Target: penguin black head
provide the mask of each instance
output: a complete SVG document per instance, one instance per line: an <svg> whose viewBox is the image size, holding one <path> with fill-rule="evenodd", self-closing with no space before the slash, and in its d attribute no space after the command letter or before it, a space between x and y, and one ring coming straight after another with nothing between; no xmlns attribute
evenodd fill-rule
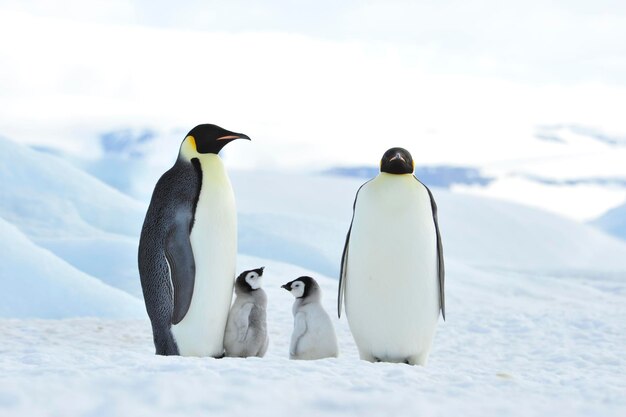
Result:
<svg viewBox="0 0 626 417"><path fill-rule="evenodd" d="M248 293L257 290L261 288L264 266L259 268L245 271L239 275L236 279L235 284L235 288L236 292L241 292Z"/></svg>
<svg viewBox="0 0 626 417"><path fill-rule="evenodd" d="M380 168L381 172L392 174L411 174L414 170L414 162L410 153L406 149L398 147L394 147L385 152L381 160Z"/></svg>
<svg viewBox="0 0 626 417"><path fill-rule="evenodd" d="M304 299L308 297L312 294L318 292L319 288L318 284L312 277L306 276L302 276L285 284L280 287L283 288L291 292L294 297Z"/></svg>
<svg viewBox="0 0 626 417"><path fill-rule="evenodd" d="M183 146L189 146L194 151L200 154L218 154L225 145L236 139L244 139L251 140L246 134L232 132L224 129L216 125L210 124L201 124L190 130L183 142Z"/></svg>

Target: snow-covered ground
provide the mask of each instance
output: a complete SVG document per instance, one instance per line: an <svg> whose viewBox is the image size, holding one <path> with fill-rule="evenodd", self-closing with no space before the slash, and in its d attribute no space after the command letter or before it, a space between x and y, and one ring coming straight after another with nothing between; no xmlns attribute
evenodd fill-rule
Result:
<svg viewBox="0 0 626 417"><path fill-rule="evenodd" d="M623 204L610 210L602 216L594 221L593 224L599 228L609 233L626 240L626 204Z"/></svg>
<svg viewBox="0 0 626 417"><path fill-rule="evenodd" d="M624 354L626 313L623 301L626 287L622 281L606 281L604 286L576 276L557 277L508 273L488 273L449 262L448 321L440 324L428 367L416 367L394 364L371 364L359 360L345 320L335 320L341 351L340 358L309 362L288 360L292 296L278 286L302 274L313 274L322 285L326 310L334 312L336 281L296 266L244 256L240 258L240 269L266 265L265 287L269 300L268 322L271 341L267 356L262 359L213 359L154 357L148 320L117 320L86 318L61 320L1 320L3 344L0 359L0 415L106 416L111 415L158 416L224 415L293 416L335 415L394 416L484 415L623 416L626 406L624 373L626 369Z"/></svg>
<svg viewBox="0 0 626 417"><path fill-rule="evenodd" d="M142 307L135 264L137 233L146 204L125 196L59 159L4 141L1 152L0 251L0 416L54 416L285 415L519 416L540 415L569 416L623 416L626 412L626 244L591 227L543 211L506 202L433 189L439 208L446 258L447 321L440 323L428 366L419 368L396 364L371 364L359 360L345 318L335 321L342 355L336 359L308 362L288 361L292 296L279 285L307 273L320 281L327 310L335 318L336 276L355 191L362 181L335 177L250 171L231 173L239 210L240 242L239 270L266 266L264 286L269 298L268 322L271 341L266 359L167 358L154 356L149 324Z"/></svg>

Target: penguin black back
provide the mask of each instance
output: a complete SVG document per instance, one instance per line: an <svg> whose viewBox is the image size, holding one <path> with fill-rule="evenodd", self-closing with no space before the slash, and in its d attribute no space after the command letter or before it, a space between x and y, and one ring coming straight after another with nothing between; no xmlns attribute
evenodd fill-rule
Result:
<svg viewBox="0 0 626 417"><path fill-rule="evenodd" d="M177 302L171 303L174 297L181 300L192 298L195 273L195 264L189 240L189 235L193 226L193 220L201 185L201 175L199 163L178 158L173 167L162 175L155 187L142 229L139 246L138 263L144 297L148 314L152 322L154 338L157 354L166 355L178 355L178 348L168 329L172 322L178 322L186 312L189 303L179 303L179 312L175 314L174 307ZM168 257L177 260L168 265ZM178 278L170 281L169 274ZM169 223L170 227L163 227L163 223ZM154 277L168 277L168 279L158 279Z"/></svg>
<svg viewBox="0 0 626 417"><path fill-rule="evenodd" d="M171 330L173 325L179 324L187 315L194 294L196 278L196 268L200 259L194 259L192 244L190 238L191 232L197 224L196 211L203 187L204 165L206 161L217 161L212 154L217 155L225 145L236 139L250 139L247 135L232 132L212 124L202 124L191 129L182 142L176 161L172 167L161 176L154 189L141 232L138 255L138 265L147 312L152 325L156 353L163 355L175 355L180 353L179 346L181 342L175 339ZM211 166L219 172L224 170L220 162L216 164L211 162ZM232 191L226 177L227 190ZM232 286L232 274L227 280Z"/></svg>

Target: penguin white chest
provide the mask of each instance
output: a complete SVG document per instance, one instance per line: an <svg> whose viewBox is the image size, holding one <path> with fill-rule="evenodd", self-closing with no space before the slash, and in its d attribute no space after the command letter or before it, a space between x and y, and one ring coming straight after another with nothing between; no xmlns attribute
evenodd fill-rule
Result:
<svg viewBox="0 0 626 417"><path fill-rule="evenodd" d="M372 360L420 362L419 356L428 354L436 326L439 312L436 233L428 191L411 175L381 174L361 188L357 198L348 249L345 296L346 315L362 358Z"/></svg>
<svg viewBox="0 0 626 417"><path fill-rule="evenodd" d="M237 236L237 223L235 201L231 185L220 158L216 155L209 154L200 156L202 171L202 184L195 212L194 223L190 237L196 270L193 295L188 312L181 322L172 326L172 332L182 356L221 356L223 352L223 340L226 323L231 302L236 266Z"/></svg>

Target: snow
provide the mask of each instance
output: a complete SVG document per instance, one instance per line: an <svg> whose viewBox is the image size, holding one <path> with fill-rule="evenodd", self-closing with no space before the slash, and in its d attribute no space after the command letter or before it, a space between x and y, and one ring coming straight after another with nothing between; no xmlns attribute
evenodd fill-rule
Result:
<svg viewBox="0 0 626 417"><path fill-rule="evenodd" d="M31 237L83 236L90 237L100 232L106 232L133 236L139 233L144 212L142 204L103 183L55 156L38 152L0 137L0 177L3 181L0 190L0 216L17 225Z"/></svg>
<svg viewBox="0 0 626 417"><path fill-rule="evenodd" d="M623 299L626 289L623 280L614 282L618 291L596 289L590 282L572 277L560 277L487 273L453 262L449 262L448 321L440 323L428 367L360 362L345 320L333 317L340 344L341 357L311 362L287 360L292 321L291 308L293 297L278 286L302 274L312 274L322 286L325 309L333 313L337 281L300 267L244 256L239 260L239 270L266 265L264 288L268 295L268 327L271 343L266 358L233 359L154 357L148 320L69 319L65 320L0 320L3 331L0 361L0 415L40 415L87 416L127 415L140 416L216 415L223 416L253 415L264 416L297 415L430 416L453 415L480 416L490 415L621 416L626 408L624 372L626 361L622 353L625 340L623 326L626 316Z"/></svg>
<svg viewBox="0 0 626 417"><path fill-rule="evenodd" d="M575 271L626 271L626 242L608 236L594 228L541 210L513 203L456 193L440 189L432 188L439 210L439 222L444 240L446 257L485 268L564 273ZM355 193L364 181L341 177L317 176L291 173L233 172L231 176L240 214L240 252L302 265L332 276L338 276L339 261L350 222Z"/></svg>
<svg viewBox="0 0 626 417"><path fill-rule="evenodd" d="M0 217L16 226L36 244L52 252L73 266L110 284L137 296L141 295L136 264L137 240L145 212L145 205L108 186L56 156L38 152L0 137L0 178L2 182L0 189Z"/></svg>
<svg viewBox="0 0 626 417"><path fill-rule="evenodd" d="M591 223L601 229L608 233L626 240L626 204L622 204L605 213L605 214L596 219Z"/></svg>
<svg viewBox="0 0 626 417"><path fill-rule="evenodd" d="M146 205L118 192L57 158L0 140L0 236L0 318L0 416L35 415L58 416L159 415L288 415L509 416L547 415L562 416L623 416L626 411L626 357L622 354L626 341L626 243L588 226L534 208L434 188L446 256L447 322L440 321L428 367L360 362L345 319L336 319L336 296L339 259L352 212L353 198L362 180L289 172L231 171L239 213L239 271L265 266L264 288L268 295L269 348L266 358L230 359L156 357L135 271L137 235ZM324 305L334 321L340 346L340 358L310 362L288 361L293 297L279 286L301 275L312 275L322 286Z"/></svg>
<svg viewBox="0 0 626 417"><path fill-rule="evenodd" d="M111 317L115 318L132 317L141 317L145 310L140 299L106 285L100 281L74 268L48 251L37 246L14 226L0 218L0 254L2 254L2 267L0 271L0 280L2 287L0 294L0 317L36 317L59 318L83 316Z"/></svg>
<svg viewBox="0 0 626 417"><path fill-rule="evenodd" d="M624 200L626 193L624 177L616 177L620 183L613 184L610 179L599 177L572 177L562 183L550 178L535 178L517 174L494 174L495 180L485 186L460 184L451 186L455 192L462 192L474 195L488 197L510 201L539 208L580 221L587 221L601 215ZM570 179L573 183L567 183Z"/></svg>

